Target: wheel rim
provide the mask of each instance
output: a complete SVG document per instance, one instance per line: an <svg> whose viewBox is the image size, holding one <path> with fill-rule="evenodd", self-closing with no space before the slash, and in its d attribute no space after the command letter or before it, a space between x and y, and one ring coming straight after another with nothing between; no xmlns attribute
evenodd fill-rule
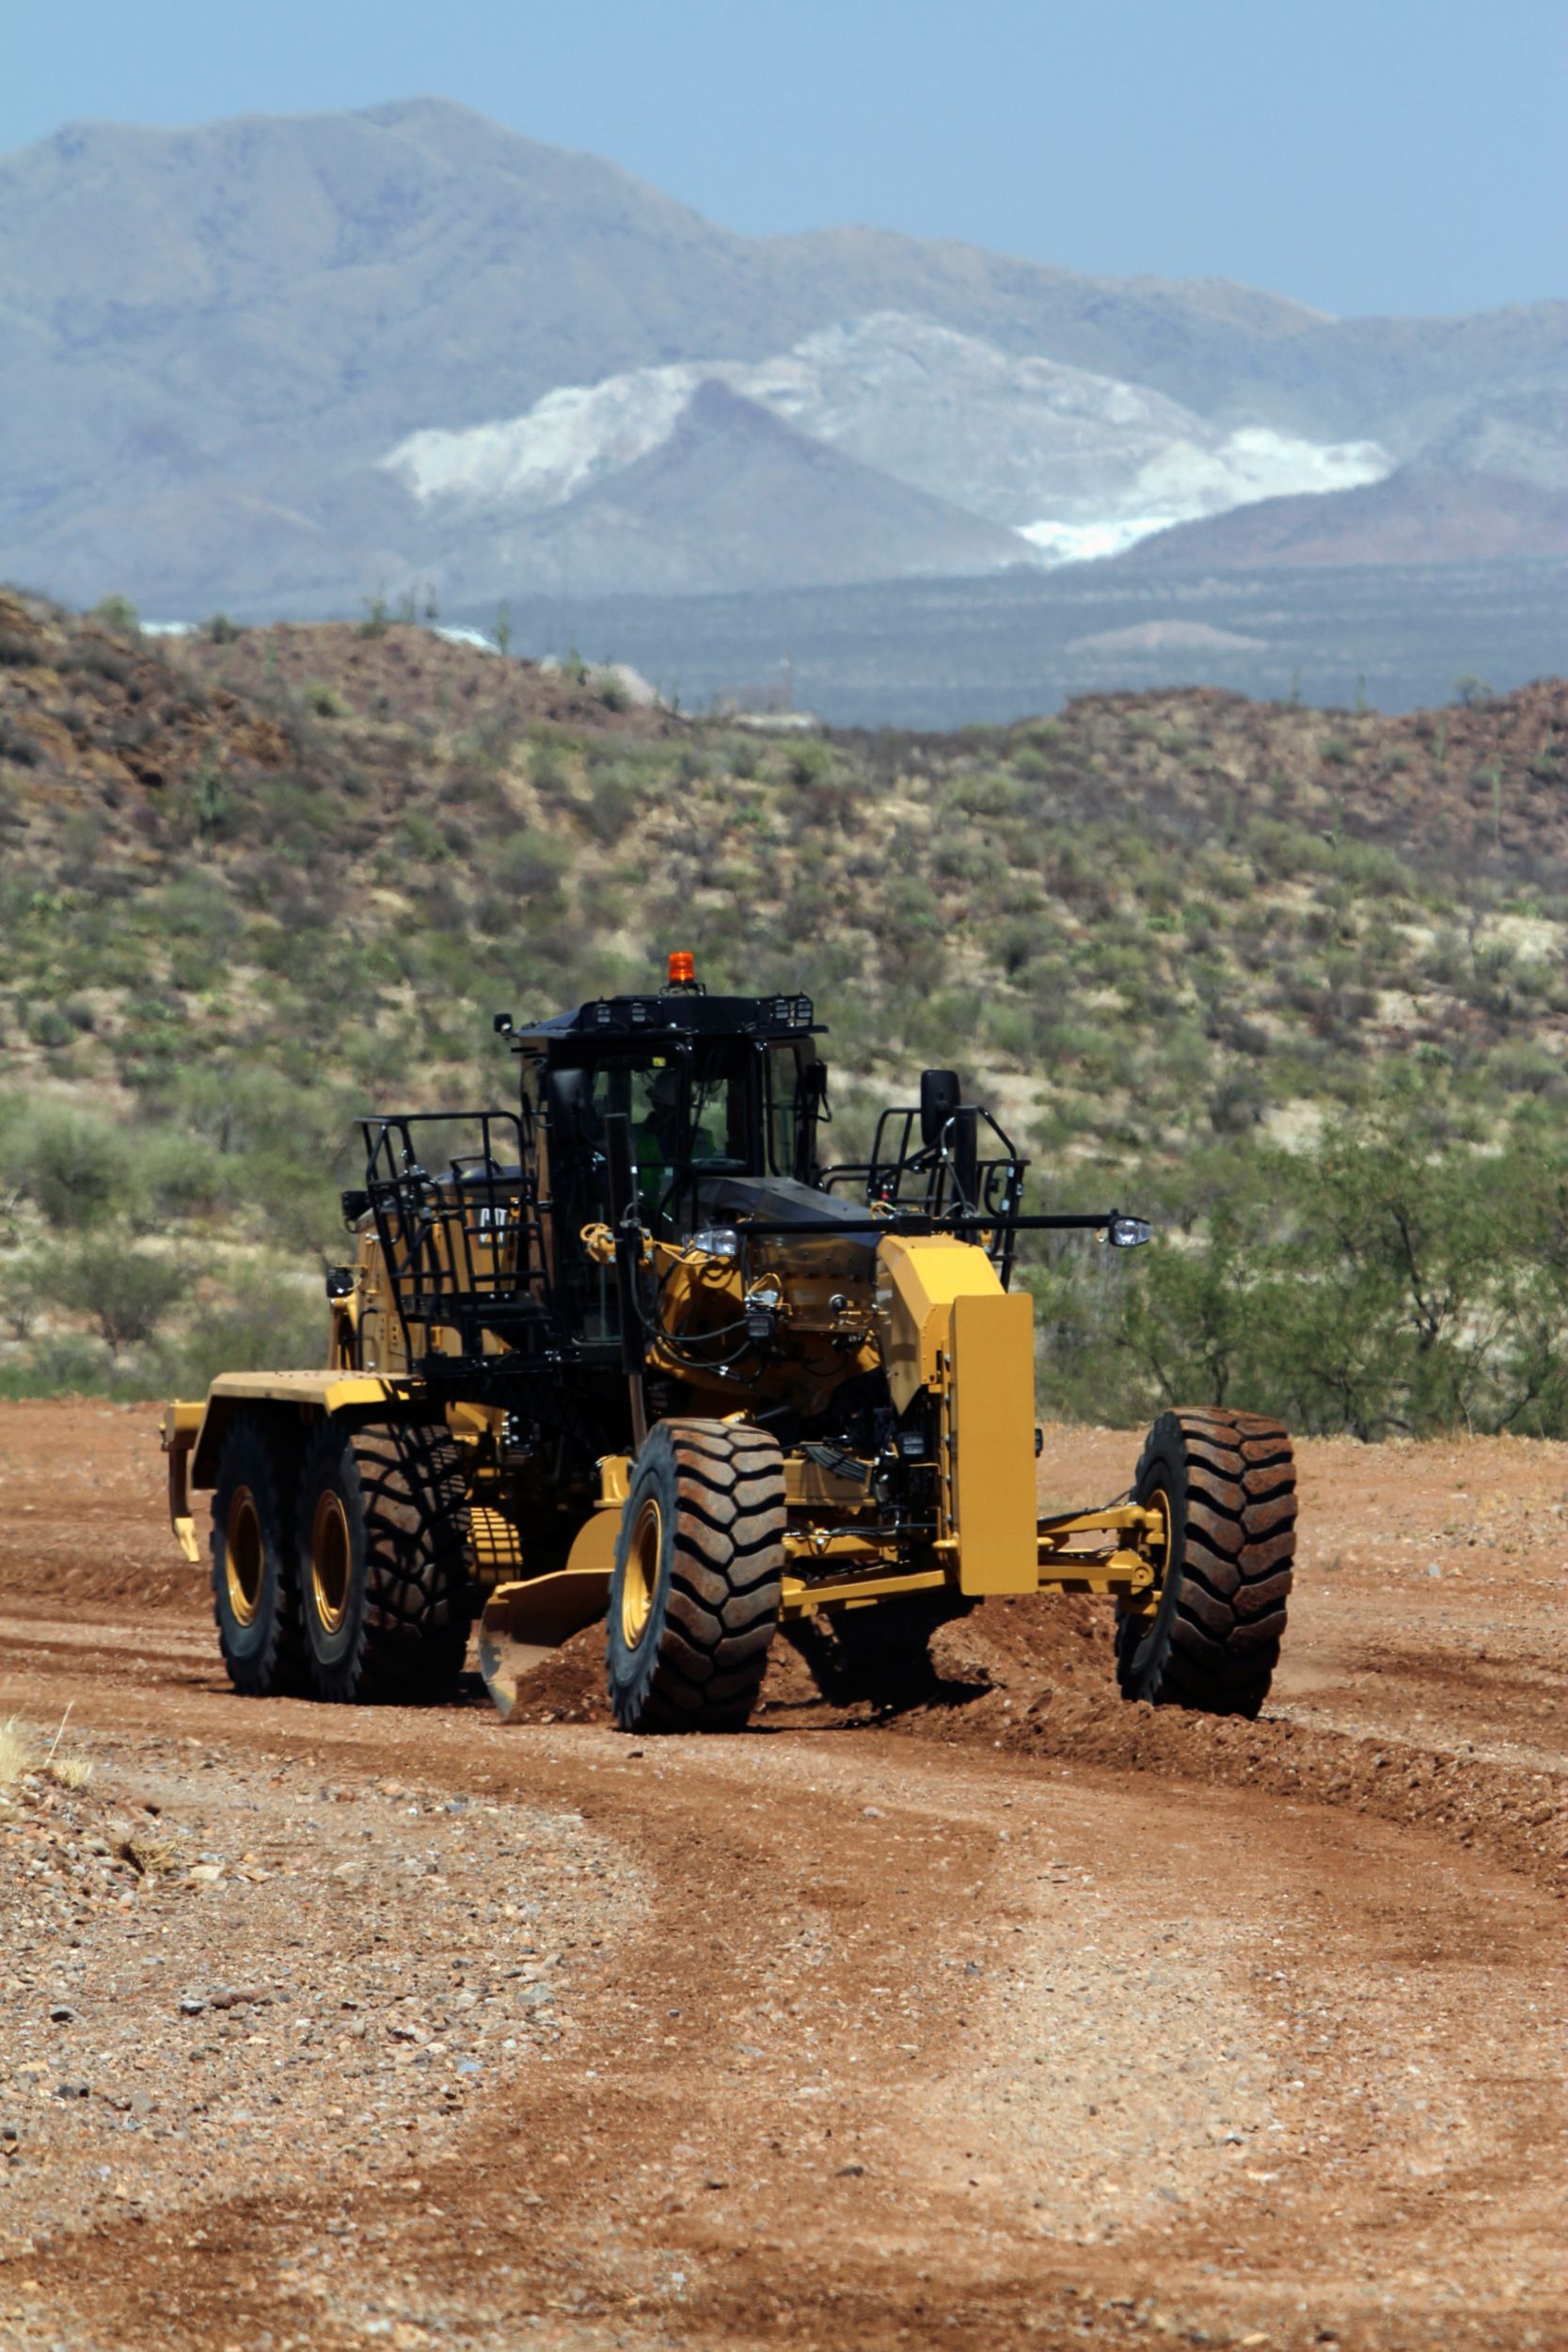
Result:
<svg viewBox="0 0 1568 2352"><path fill-rule="evenodd" d="M622 1585L620 1616L623 1638L628 1650L638 1647L653 1612L662 1548L662 1518L657 1500L649 1495L641 1503L627 1545Z"/></svg>
<svg viewBox="0 0 1568 2352"><path fill-rule="evenodd" d="M330 1635L341 1629L347 1612L352 1559L352 1542L346 1516L339 1494L329 1489L319 1495L313 1516L311 1536L311 1588L313 1607L322 1629Z"/></svg>
<svg viewBox="0 0 1568 2352"><path fill-rule="evenodd" d="M1157 1626L1167 1595L1171 1548L1172 1508L1167 1489L1163 1485L1154 1486L1141 1501L1143 1509L1157 1516L1157 1525L1144 1530L1143 1546L1154 1568L1156 1581L1151 1593L1146 1596L1142 1606L1127 1609L1122 1622L1130 1628L1129 1637L1138 1656L1143 1656Z"/></svg>
<svg viewBox="0 0 1568 2352"><path fill-rule="evenodd" d="M1145 1500L1143 1508L1158 1515L1159 1526L1147 1532L1148 1548L1156 1569L1158 1594L1163 1596L1168 1576L1170 1564L1172 1510L1167 1489L1158 1485Z"/></svg>
<svg viewBox="0 0 1568 2352"><path fill-rule="evenodd" d="M229 1609L237 1625L247 1629L255 1623L261 1605L265 1559L260 1517L251 1489L239 1486L231 1498L225 1531L225 1569Z"/></svg>

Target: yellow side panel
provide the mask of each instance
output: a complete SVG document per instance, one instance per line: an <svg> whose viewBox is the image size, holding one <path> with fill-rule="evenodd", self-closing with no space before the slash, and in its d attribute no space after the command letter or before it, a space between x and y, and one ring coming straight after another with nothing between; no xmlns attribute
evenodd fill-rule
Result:
<svg viewBox="0 0 1568 2352"><path fill-rule="evenodd" d="M931 1385L937 1376L937 1357L948 1347L951 1311L957 1299L969 1296L999 1300L1005 1296L997 1275L984 1250L948 1234L908 1238L890 1236L879 1244L878 1308L884 1327L887 1365L894 1404L901 1414L920 1388Z"/></svg>
<svg viewBox="0 0 1568 2352"><path fill-rule="evenodd" d="M212 1384L191 1463L190 1483L196 1487L211 1487L215 1482L223 1438L235 1412L248 1404L282 1405L307 1416L372 1406L392 1409L406 1402L409 1385L397 1377L323 1369L305 1372L229 1373L218 1375Z"/></svg>
<svg viewBox="0 0 1568 2352"><path fill-rule="evenodd" d="M324 1369L304 1371L219 1374L212 1383L208 1399L276 1401L318 1405L327 1413L351 1406L395 1402L405 1393L405 1385L394 1376Z"/></svg>
<svg viewBox="0 0 1568 2352"><path fill-rule="evenodd" d="M1033 1304L1027 1295L1000 1293L958 1297L951 1311L952 1355L949 1425L954 1450L954 1491L961 1590L965 1594L1025 1593L1038 1588L1036 1490Z"/></svg>

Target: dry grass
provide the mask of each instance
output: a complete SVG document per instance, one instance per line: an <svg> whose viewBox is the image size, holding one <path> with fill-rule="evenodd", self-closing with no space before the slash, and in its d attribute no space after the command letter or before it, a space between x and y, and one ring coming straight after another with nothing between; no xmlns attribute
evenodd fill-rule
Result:
<svg viewBox="0 0 1568 2352"><path fill-rule="evenodd" d="M61 1745L71 1708L68 1705L41 1762L41 1770L45 1777L55 1787L71 1793L83 1790L91 1779L93 1768L90 1760L71 1753L61 1754Z"/></svg>
<svg viewBox="0 0 1568 2352"><path fill-rule="evenodd" d="M84 1790L92 1779L94 1767L90 1759L75 1752L62 1752L61 1743L69 1715L69 1708L48 1746L40 1753L32 1736L14 1715L0 1723L0 1793L13 1787L30 1774L39 1773L62 1791L74 1794Z"/></svg>
<svg viewBox="0 0 1568 2352"><path fill-rule="evenodd" d="M16 1717L0 1722L0 1791L4 1791L21 1780L31 1767L33 1759L30 1744Z"/></svg>
<svg viewBox="0 0 1568 2352"><path fill-rule="evenodd" d="M172 1844L146 1833L135 1833L122 1839L116 1849L118 1855L131 1865L143 1879L169 1875L177 1867Z"/></svg>

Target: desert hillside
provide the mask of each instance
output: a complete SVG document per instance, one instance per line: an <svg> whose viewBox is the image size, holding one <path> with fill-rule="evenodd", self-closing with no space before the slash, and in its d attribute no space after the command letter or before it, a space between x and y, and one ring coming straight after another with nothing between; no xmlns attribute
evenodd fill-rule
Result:
<svg viewBox="0 0 1568 2352"><path fill-rule="evenodd" d="M653 980L670 946L690 946L713 987L810 989L832 1027L836 1144L849 1157L878 1104L908 1099L921 1065L954 1062L1034 1158L1040 1201L1147 1206L1164 1220L1164 1244L1113 1269L1079 1250L1034 1266L1046 1332L1045 1401L1101 1419L1180 1386L1230 1394L1286 1388L1308 1423L1375 1433L1467 1416L1478 1424L1555 1428L1568 1408L1560 1286L1567 1283L1568 687L1560 681L1397 718L1250 703L1218 692L1085 695L1052 721L940 736L778 734L634 704L613 673L543 670L385 621L144 639L123 612L85 618L13 595L0 617L0 1381L147 1390L234 1350L315 1346L321 1250L334 1248L336 1189L356 1178L348 1124L358 1110L502 1098L510 1074L488 1022Z"/></svg>

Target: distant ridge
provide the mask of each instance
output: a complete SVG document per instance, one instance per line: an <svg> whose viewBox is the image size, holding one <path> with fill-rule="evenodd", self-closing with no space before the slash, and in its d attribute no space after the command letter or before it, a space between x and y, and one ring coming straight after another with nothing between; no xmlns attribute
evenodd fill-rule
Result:
<svg viewBox="0 0 1568 2352"><path fill-rule="evenodd" d="M1273 566L1450 564L1526 558L1568 557L1568 491L1544 491L1530 483L1502 476L1413 464L1377 484L1334 493L1267 500L1162 532L1115 559L1117 570L1253 569Z"/></svg>
<svg viewBox="0 0 1568 2352"><path fill-rule="evenodd" d="M1490 419L1561 388L1566 305L1543 302L1468 319L1335 321L1271 294L1233 285L1091 278L962 246L856 228L759 240L734 235L601 160L538 144L441 100L415 99L361 112L234 119L177 131L81 123L0 161L0 572L87 603L113 587L164 612L353 609L362 595L466 565L505 518L473 514L462 540L377 467L410 434L520 417L551 389L682 361L762 361L825 329L891 312L1068 368L1184 406L1217 436L1256 430L1323 443L1374 441L1395 466L1419 457L1464 419L1507 456L1516 443ZM649 544L633 577L751 577L756 560L742 548L700 550L690 532L657 561ZM871 472L893 472L870 418L849 453ZM860 578L879 577L879 543L868 533L855 561ZM855 510L893 516L861 482ZM914 548L912 509L888 545ZM730 511L706 480L707 512ZM646 477L622 498L652 497Z"/></svg>

